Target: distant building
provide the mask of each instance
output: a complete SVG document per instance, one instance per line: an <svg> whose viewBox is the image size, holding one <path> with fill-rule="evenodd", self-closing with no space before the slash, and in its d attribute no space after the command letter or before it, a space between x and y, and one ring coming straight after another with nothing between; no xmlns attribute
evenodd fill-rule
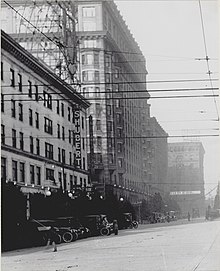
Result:
<svg viewBox="0 0 220 271"><path fill-rule="evenodd" d="M149 192L153 193L158 192L162 195L164 195L166 190L167 180L168 157L168 146L167 139L168 135L161 126L158 122L155 117L151 117L153 118L150 118L150 134L153 138L149 138L149 147L147 150L147 156L145 156L147 159L147 168L148 176L147 174L148 179L147 180L150 186Z"/></svg>
<svg viewBox="0 0 220 271"><path fill-rule="evenodd" d="M85 189L89 184L87 164L87 147L85 139L87 134L86 121L86 110L90 104L78 93L71 87L66 85L59 77L55 75L46 67L16 42L2 30L1 35L1 148L1 182L11 182L20 187L24 193L44 193L53 192L53 190L62 189L65 193L71 190L76 186L80 186Z"/></svg>
<svg viewBox="0 0 220 271"><path fill-rule="evenodd" d="M181 142L177 143L168 143L168 183L166 187L167 191L173 199L175 199L179 205L183 214L191 213L199 211L200 215L204 213L205 204L204 187L204 166L203 168L204 154L205 152L201 142Z"/></svg>

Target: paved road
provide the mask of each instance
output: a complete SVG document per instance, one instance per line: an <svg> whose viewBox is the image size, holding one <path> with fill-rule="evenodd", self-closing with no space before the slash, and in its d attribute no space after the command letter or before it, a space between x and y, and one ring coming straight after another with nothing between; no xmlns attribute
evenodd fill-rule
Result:
<svg viewBox="0 0 220 271"><path fill-rule="evenodd" d="M99 237L82 240L69 244L63 244L58 246L58 252L53 252L51 247L48 251L43 247L3 253L2 256L2 271L94 271L193 271L220 271L220 220L206 222L197 220L190 222L179 222L154 226L150 225L142 225L136 230L126 230L120 231L118 236L113 235L106 237Z"/></svg>

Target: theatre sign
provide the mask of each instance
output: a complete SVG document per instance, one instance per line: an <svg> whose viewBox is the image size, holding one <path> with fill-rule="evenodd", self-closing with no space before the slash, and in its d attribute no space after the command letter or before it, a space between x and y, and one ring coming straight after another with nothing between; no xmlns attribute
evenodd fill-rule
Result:
<svg viewBox="0 0 220 271"><path fill-rule="evenodd" d="M81 135L80 114L80 110L76 108L75 111L75 142L75 165L77 168L81 168Z"/></svg>
<svg viewBox="0 0 220 271"><path fill-rule="evenodd" d="M169 193L171 194L169 195L197 195L201 194L201 191L174 191Z"/></svg>

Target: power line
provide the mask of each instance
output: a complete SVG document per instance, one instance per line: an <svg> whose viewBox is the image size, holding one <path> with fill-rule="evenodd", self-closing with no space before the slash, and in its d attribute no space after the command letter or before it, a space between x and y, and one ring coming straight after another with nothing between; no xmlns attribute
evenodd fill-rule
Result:
<svg viewBox="0 0 220 271"><path fill-rule="evenodd" d="M219 97L218 93L214 95L189 95L171 96L165 96L147 97L119 97L105 98L107 97L99 98L87 98L87 100L92 101L112 100L133 100L156 99L175 99L182 98L180 99L187 98L208 98ZM51 101L68 101L71 99L67 98L52 98ZM29 99L13 99L13 101L21 101L26 102L24 101L31 102L31 100ZM9 102L12 100L10 99L7 100L7 99L3 101L5 102ZM32 102L36 102L34 99Z"/></svg>
<svg viewBox="0 0 220 271"><path fill-rule="evenodd" d="M134 91L124 90L113 90L109 92L105 91L100 91L98 92L99 94L110 93L110 94L117 93L134 93L145 92L143 93L150 92L179 92L184 91L182 92L189 91L204 91L215 90L219 90L219 88L183 88L177 89L177 88L175 89L139 89ZM10 93L1 93L5 96L16 95L16 96L29 95L29 92L25 92L17 93L12 92ZM77 93L81 94L96 94L97 92L98 91L82 91ZM51 92L48 94L58 94L58 93L54 91L55 92ZM38 92L38 95L42 95L45 93L41 92ZM4 86L1 87L4 88ZM26 86L28 86L27 84Z"/></svg>
<svg viewBox="0 0 220 271"><path fill-rule="evenodd" d="M182 79L178 80L161 80L139 81L133 82L135 81L130 81L112 82L96 82L94 81L86 83L66 83L64 80L63 83L64 85L69 86L77 86L96 85L106 85L125 84L140 84L163 83L169 83L188 82L205 82L210 80L208 79ZM35 84L38 86L46 86L44 87L54 86L51 84ZM5 85L1 87L11 87L11 85ZM217 79L212 79L212 81L218 81L219 79L215 78ZM27 84L25 84L21 86L30 86ZM15 87L18 87L20 85L15 85Z"/></svg>
<svg viewBox="0 0 220 271"><path fill-rule="evenodd" d="M208 137L219 137L220 135L218 134L206 134L200 135L202 134L190 135L167 135L169 134L162 136L127 136L123 137L111 136L105 136L97 135L93 136L93 139L95 139L100 136L101 136L102 139L115 139L119 140L130 139L158 139L177 138L192 138L197 137L195 138ZM32 136L33 138L50 139L55 139L62 140L62 138L58 138L57 136ZM90 137L88 136L80 136L81 139L90 139ZM12 136L6 136L3 138L12 138ZM22 138L29 138L29 136L25 136ZM70 137L66 136L63 138L67 139ZM13 138L19 138L21 137L17 136ZM101 131L98 132L102 133Z"/></svg>
<svg viewBox="0 0 220 271"><path fill-rule="evenodd" d="M205 34L204 23L202 11L201 2L200 0L198 1L199 5L200 14L202 29L203 39L205 51L206 56L205 58L207 66L209 79L210 80L210 84L213 89L213 86L212 81L210 68L209 63L210 58L208 57L208 53L206 39ZM219 114L216 100L214 95L213 96L215 106L218 119L219 119ZM214 94L214 90L213 93Z"/></svg>

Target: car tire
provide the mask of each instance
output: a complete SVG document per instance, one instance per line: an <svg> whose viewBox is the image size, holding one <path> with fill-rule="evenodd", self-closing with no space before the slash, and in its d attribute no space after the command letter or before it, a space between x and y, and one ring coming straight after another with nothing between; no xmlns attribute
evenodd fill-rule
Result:
<svg viewBox="0 0 220 271"><path fill-rule="evenodd" d="M110 234L110 230L107 228L102 228L100 231L100 233L102 236L106 236Z"/></svg>
<svg viewBox="0 0 220 271"><path fill-rule="evenodd" d="M73 239L73 234L71 232L67 231L63 233L62 238L63 242L68 243L70 243Z"/></svg>

